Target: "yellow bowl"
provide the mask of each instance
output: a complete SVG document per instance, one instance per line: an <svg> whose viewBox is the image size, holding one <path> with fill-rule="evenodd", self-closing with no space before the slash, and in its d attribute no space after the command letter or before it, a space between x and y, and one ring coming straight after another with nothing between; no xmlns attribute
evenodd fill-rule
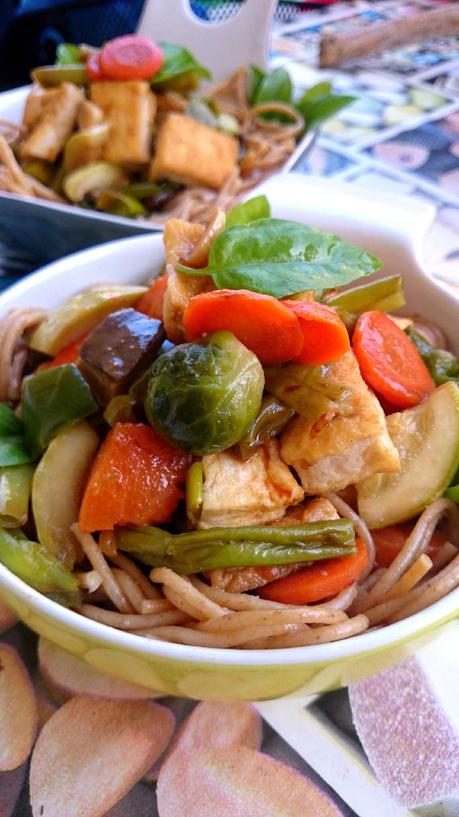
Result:
<svg viewBox="0 0 459 817"><path fill-rule="evenodd" d="M402 659L430 639L440 627L457 616L459 611L459 589L427 609L398 623L335 643L289 649L249 651L191 647L147 639L107 627L60 606L33 590L0 564L0 592L9 606L31 629L100 670L163 693L194 698L258 700L274 698L299 690L306 695L346 685ZM459 301L440 284L432 282L423 270L419 261L423 237L433 219L433 208L417 200L362 192L350 186L291 175L270 180L265 188L275 216L306 222L335 232L382 257L385 272L403 272L409 309L438 321L459 349ZM163 258L161 236L143 236L106 244L63 259L24 280L0 296L0 316L13 307L36 306L52 307L80 289L96 282L106 281L132 283L142 281L161 269Z"/></svg>

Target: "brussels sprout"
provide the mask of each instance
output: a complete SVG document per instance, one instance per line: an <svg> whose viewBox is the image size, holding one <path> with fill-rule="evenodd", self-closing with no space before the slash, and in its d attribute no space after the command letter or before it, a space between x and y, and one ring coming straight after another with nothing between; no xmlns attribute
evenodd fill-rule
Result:
<svg viewBox="0 0 459 817"><path fill-rule="evenodd" d="M264 384L263 370L257 357L242 344L229 332L219 331L198 342L179 345L159 357L153 365L145 405L147 419L156 431L181 449L197 455L215 453L234 445L245 435L255 418L260 407Z"/></svg>

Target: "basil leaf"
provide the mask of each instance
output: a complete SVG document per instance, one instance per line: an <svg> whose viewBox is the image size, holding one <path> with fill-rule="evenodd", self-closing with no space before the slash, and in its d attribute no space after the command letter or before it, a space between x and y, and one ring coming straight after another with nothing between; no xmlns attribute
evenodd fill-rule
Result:
<svg viewBox="0 0 459 817"><path fill-rule="evenodd" d="M289 103L292 99L292 81L287 71L283 68L276 68L264 77L259 84L254 100L254 104L257 105L267 102L275 101Z"/></svg>
<svg viewBox="0 0 459 817"><path fill-rule="evenodd" d="M312 102L299 99L295 106L304 117L306 130L310 130L318 126L319 124L333 116L341 110L354 102L356 98L349 95L337 95L331 94Z"/></svg>
<svg viewBox="0 0 459 817"><path fill-rule="evenodd" d="M226 219L226 228L247 224L260 219L270 218L271 213L270 206L266 196L261 195L256 197L252 198L245 202L237 205L228 212Z"/></svg>
<svg viewBox="0 0 459 817"><path fill-rule="evenodd" d="M248 87L247 90L248 98L251 105L255 105L255 100L261 83L266 76L266 72L261 69L255 65L250 65L248 69L247 76Z"/></svg>
<svg viewBox="0 0 459 817"><path fill-rule="evenodd" d="M164 86L186 75L191 74L200 79L210 79L212 75L208 69L198 62L189 50L181 46L163 41L160 46L164 54L164 62L162 68L150 81L152 86Z"/></svg>
<svg viewBox="0 0 459 817"><path fill-rule="evenodd" d="M243 226L234 226L221 232L212 244L207 268L196 270L178 264L177 269L187 274L212 276L218 288L247 289L281 298L305 290L314 290L339 286L380 269L381 262L372 255L336 236L302 224L279 219L262 219Z"/></svg>
<svg viewBox="0 0 459 817"><path fill-rule="evenodd" d="M80 46L70 43L62 43L57 46L55 65L72 65L79 64Z"/></svg>
<svg viewBox="0 0 459 817"><path fill-rule="evenodd" d="M295 105L300 112L303 107L317 102L329 96L332 92L332 84L328 81L322 81L307 89L301 97L296 101Z"/></svg>
<svg viewBox="0 0 459 817"><path fill-rule="evenodd" d="M0 404L0 467L20 465L31 462L32 458L26 445L24 433L24 427L21 421L8 406L4 404Z"/></svg>

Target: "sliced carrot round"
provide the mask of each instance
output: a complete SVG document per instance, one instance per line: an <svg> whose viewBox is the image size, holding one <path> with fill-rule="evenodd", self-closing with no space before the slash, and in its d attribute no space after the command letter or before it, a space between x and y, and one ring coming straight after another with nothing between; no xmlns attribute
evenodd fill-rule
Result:
<svg viewBox="0 0 459 817"><path fill-rule="evenodd" d="M365 544L361 539L356 538L356 553L351 555L317 562L313 565L272 582L261 589L260 594L262 598L284 603L298 605L307 604L329 598L339 593L354 582L360 575L368 563L368 556Z"/></svg>
<svg viewBox="0 0 459 817"><path fill-rule="evenodd" d="M125 35L109 41L102 49L100 53L100 66L105 78L114 80L151 79L161 68L164 61L164 55L161 49L151 40L140 35Z"/></svg>
<svg viewBox="0 0 459 817"><path fill-rule="evenodd" d="M87 75L91 82L101 81L105 78L101 69L100 62L100 57L99 53L90 54L85 64L85 70Z"/></svg>
<svg viewBox="0 0 459 817"><path fill-rule="evenodd" d="M135 306L136 310L141 312L152 318L162 320L163 316L163 305L164 297L167 286L167 275L161 275L154 280L147 291L138 301Z"/></svg>
<svg viewBox="0 0 459 817"><path fill-rule="evenodd" d="M435 385L428 370L411 340L385 313L374 310L363 313L358 319L353 336L352 344L364 379L371 388L391 404L399 408L408 408L416 405L435 389Z"/></svg>
<svg viewBox="0 0 459 817"><path fill-rule="evenodd" d="M295 314L289 308L272 296L244 290L231 290L223 289L200 294L192 298L185 310L183 320L186 337L191 341L218 330L226 330L232 332L245 346L256 354L262 364L276 364L291 360L300 353L303 345L303 338L299 322Z"/></svg>
<svg viewBox="0 0 459 817"><path fill-rule="evenodd" d="M303 348L299 355L295 358L295 362L307 365L318 365L336 360L346 353L350 348L349 334L345 325L336 312L331 308L321 303L310 301L303 301L285 300L281 302L294 312L299 321L303 336Z"/></svg>

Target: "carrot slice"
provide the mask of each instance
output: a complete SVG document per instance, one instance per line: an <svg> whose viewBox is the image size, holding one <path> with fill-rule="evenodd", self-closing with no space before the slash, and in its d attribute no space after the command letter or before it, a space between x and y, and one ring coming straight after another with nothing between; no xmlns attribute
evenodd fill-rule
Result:
<svg viewBox="0 0 459 817"><path fill-rule="evenodd" d="M316 365L334 361L343 356L350 348L349 334L344 323L333 309L323 304L312 301L303 301L285 300L281 302L292 310L299 320L303 336L303 348L300 354L295 358L294 362L309 365Z"/></svg>
<svg viewBox="0 0 459 817"><path fill-rule="evenodd" d="M289 604L301 605L323 600L339 593L354 582L362 572L368 563L368 557L365 543L357 537L356 542L356 553L352 555L321 561L294 573L270 583L261 589L260 594L262 598Z"/></svg>
<svg viewBox="0 0 459 817"><path fill-rule="evenodd" d="M130 80L134 79L145 80L152 78L162 67L164 60L164 55L161 49L151 40L140 35L125 35L109 41L102 49L100 53L100 67L105 78L113 80Z"/></svg>
<svg viewBox="0 0 459 817"><path fill-rule="evenodd" d="M141 296L135 307L137 311L141 312L152 318L162 320L163 316L163 303L167 285L167 275L161 275L154 280L145 294Z"/></svg>
<svg viewBox="0 0 459 817"><path fill-rule="evenodd" d="M69 363L75 363L79 357L81 348L88 335L85 334L61 350L53 360L41 364L37 367L37 371L41 371Z"/></svg>
<svg viewBox="0 0 459 817"><path fill-rule="evenodd" d="M373 530L372 535L375 546L377 564L382 567L389 567L404 545L413 528L413 523L406 523L379 529ZM442 545L448 540L448 534L439 529L432 535L430 543L425 552L430 557L434 556Z"/></svg>
<svg viewBox="0 0 459 817"><path fill-rule="evenodd" d="M194 340L214 331L227 330L231 332L248 348L255 353L262 364L278 364L295 358L301 351L303 344L303 338L299 322L295 314L281 302L272 296L244 290L231 290L223 289L200 294L192 298L185 310L183 320L186 337L190 340Z"/></svg>
<svg viewBox="0 0 459 817"><path fill-rule="evenodd" d="M106 79L101 69L100 62L100 57L99 53L94 53L90 54L85 64L85 70L87 75L91 82L100 81Z"/></svg>
<svg viewBox="0 0 459 817"><path fill-rule="evenodd" d="M183 494L181 487L186 477L186 473L191 463L191 456L184 453L173 447L146 425L130 423L117 423L102 444L92 468L80 508L79 524L82 531L110 530L117 524L143 524L167 522Z"/></svg>
<svg viewBox="0 0 459 817"><path fill-rule="evenodd" d="M436 388L428 370L411 340L385 313L374 310L363 313L358 319L354 331L352 343L363 377L367 384L392 405L402 409L411 407L416 405Z"/></svg>

